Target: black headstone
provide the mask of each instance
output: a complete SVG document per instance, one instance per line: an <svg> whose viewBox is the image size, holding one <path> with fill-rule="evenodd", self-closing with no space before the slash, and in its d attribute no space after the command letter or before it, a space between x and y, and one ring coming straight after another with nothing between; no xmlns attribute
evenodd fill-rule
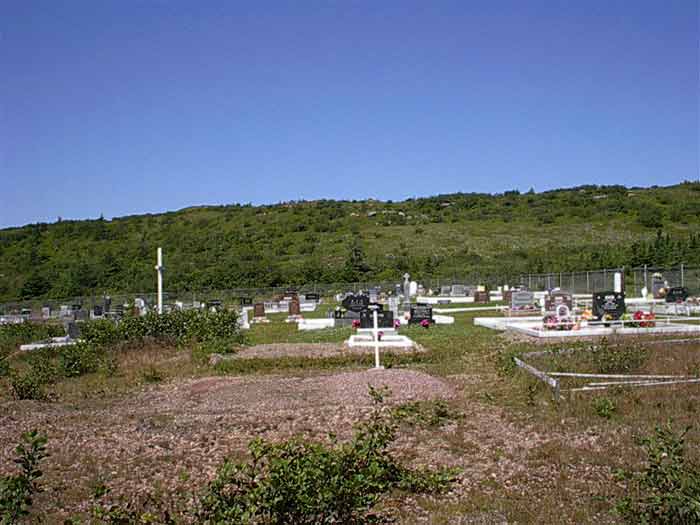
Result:
<svg viewBox="0 0 700 525"><path fill-rule="evenodd" d="M240 306L251 306L253 303L253 299L250 297L245 296L239 298L239 302Z"/></svg>
<svg viewBox="0 0 700 525"><path fill-rule="evenodd" d="M369 304L369 297L363 294L357 295L350 294L343 299L342 305L346 310L350 311L359 312L363 310L368 308Z"/></svg>
<svg viewBox="0 0 700 525"><path fill-rule="evenodd" d="M686 301L689 295L688 289L684 287L673 287L668 290L666 294L665 299L667 303L680 303Z"/></svg>
<svg viewBox="0 0 700 525"><path fill-rule="evenodd" d="M385 311L377 310L377 322L379 328L393 328L394 326L393 312L389 311ZM373 314L373 310L365 309L360 312L360 328L367 329L374 328Z"/></svg>
<svg viewBox="0 0 700 525"><path fill-rule="evenodd" d="M432 307L428 305L415 305L410 308L410 315L409 324L419 324L425 320L426 320L430 323L434 323L432 309Z"/></svg>
<svg viewBox="0 0 700 525"><path fill-rule="evenodd" d="M619 320L626 311L625 300L625 295L622 293L611 291L606 292L597 292L593 294L593 314L598 320L602 320L604 316L613 320Z"/></svg>

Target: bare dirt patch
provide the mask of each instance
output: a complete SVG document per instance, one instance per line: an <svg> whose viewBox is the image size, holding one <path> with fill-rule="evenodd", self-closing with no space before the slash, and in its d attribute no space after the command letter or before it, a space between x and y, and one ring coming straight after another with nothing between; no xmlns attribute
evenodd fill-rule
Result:
<svg viewBox="0 0 700 525"><path fill-rule="evenodd" d="M116 399L88 400L76 404L21 401L7 402L0 405L1 469L9 470L19 434L26 429L37 428L48 434L50 456L45 465L47 493L40 496L38 503L47 514L60 518L85 507L93 487L103 482L112 488L114 495L143 493L157 485L168 491L181 485L185 471L192 487L200 486L212 477L217 467L226 456L243 457L249 441L257 437L277 440L300 434L311 439L327 439L328 432L334 432L343 440L351 435L353 424L372 409L367 385L390 387L392 394L389 403L454 397L455 391L447 382L424 373L406 370L391 369L380 371L365 371L306 377L287 377L277 376L213 377L180 381L154 387Z"/></svg>

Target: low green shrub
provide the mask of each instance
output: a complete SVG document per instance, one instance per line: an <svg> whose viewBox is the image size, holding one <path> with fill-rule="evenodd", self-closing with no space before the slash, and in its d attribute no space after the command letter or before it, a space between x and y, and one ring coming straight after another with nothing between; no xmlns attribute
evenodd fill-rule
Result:
<svg viewBox="0 0 700 525"><path fill-rule="evenodd" d="M641 472L627 473L629 478L628 495L620 500L617 505L617 510L627 522L637 524L670 524L687 525L700 523L700 465L692 462L685 455L685 437L689 429L676 433L670 422L665 425L656 427L653 435L641 439L640 444L646 452L646 466Z"/></svg>
<svg viewBox="0 0 700 525"><path fill-rule="evenodd" d="M83 342L80 342L73 345L61 346L58 357L58 368L60 375L67 378L72 377L78 377L88 373L96 372L100 366L101 360L103 356L103 352L95 345Z"/></svg>
<svg viewBox="0 0 700 525"><path fill-rule="evenodd" d="M22 442L15 448L17 456L14 461L20 468L19 473L0 478L0 524L5 525L16 524L22 518L28 515L33 502L33 497L40 489L38 482L43 474L39 467L39 463L47 456L46 449L47 438L35 430L22 434Z"/></svg>
<svg viewBox="0 0 700 525"><path fill-rule="evenodd" d="M80 338L88 344L99 346L107 346L119 342L122 337L119 327L114 322L104 319L100 319L87 322L82 324Z"/></svg>
<svg viewBox="0 0 700 525"><path fill-rule="evenodd" d="M0 325L0 357L8 354L18 349L19 345L64 335L66 330L60 325L44 323L24 322L16 324L8 324Z"/></svg>
<svg viewBox="0 0 700 525"><path fill-rule="evenodd" d="M617 408L614 401L606 397L599 397L593 399L592 404L593 408L597 415L603 418L607 419L611 419Z"/></svg>

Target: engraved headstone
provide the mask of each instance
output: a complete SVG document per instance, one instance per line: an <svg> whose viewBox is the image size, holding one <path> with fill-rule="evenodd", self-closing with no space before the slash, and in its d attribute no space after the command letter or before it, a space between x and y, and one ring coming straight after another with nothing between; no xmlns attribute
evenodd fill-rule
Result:
<svg viewBox="0 0 700 525"><path fill-rule="evenodd" d="M524 309L535 306L535 297L533 292L527 291L516 291L511 293L511 301L510 299L511 308L515 310L520 309Z"/></svg>
<svg viewBox="0 0 700 525"><path fill-rule="evenodd" d="M451 295L452 287L447 285L444 285L440 287L440 295L443 296L449 296Z"/></svg>
<svg viewBox="0 0 700 525"><path fill-rule="evenodd" d="M377 310L377 316L378 328L394 328L394 319L393 312L389 311ZM366 329L374 327L373 314L373 309L367 309L360 312L360 328Z"/></svg>
<svg viewBox="0 0 700 525"><path fill-rule="evenodd" d="M368 296L363 294L356 295L350 294L343 299L342 304L343 308L349 311L359 312L365 309L369 306L370 301Z"/></svg>
<svg viewBox="0 0 700 525"><path fill-rule="evenodd" d="M243 296L239 298L239 305L242 306L250 306L254 303L252 297L244 296Z"/></svg>
<svg viewBox="0 0 700 525"><path fill-rule="evenodd" d="M424 305L416 305L411 307L410 311L410 315L409 324L421 324L424 320L430 323L434 323L432 307L428 305Z"/></svg>
<svg viewBox="0 0 700 525"><path fill-rule="evenodd" d="M489 303L490 299L489 292L487 291L480 291L478 290L474 292L474 302L478 304L484 304Z"/></svg>
<svg viewBox="0 0 700 525"><path fill-rule="evenodd" d="M668 303L681 303L686 301L689 295L688 289L684 287L673 287L668 289L664 300Z"/></svg>
<svg viewBox="0 0 700 525"><path fill-rule="evenodd" d="M571 311L573 308L573 298L571 294L564 291L559 290L551 293L545 298L545 307L547 311L555 311L560 304L565 304Z"/></svg>
<svg viewBox="0 0 700 525"><path fill-rule="evenodd" d="M320 294L316 293L308 293L304 295L306 301L311 301L318 302L320 299Z"/></svg>
<svg viewBox="0 0 700 525"><path fill-rule="evenodd" d="M593 294L593 316L600 320L604 318L609 319L616 320L620 319L625 312L625 295L622 293L611 291L605 292L597 292Z"/></svg>

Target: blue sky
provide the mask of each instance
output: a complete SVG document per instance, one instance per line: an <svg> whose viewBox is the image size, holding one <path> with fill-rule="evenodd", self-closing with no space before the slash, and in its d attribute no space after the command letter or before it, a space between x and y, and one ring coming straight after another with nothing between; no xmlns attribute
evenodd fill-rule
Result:
<svg viewBox="0 0 700 525"><path fill-rule="evenodd" d="M584 184L666 185L698 178L698 35L699 17L697 0L475 1L254 1L4 1L0 1L0 227L65 218L95 218L178 209L192 205L240 202L265 203L312 198L393 199L460 191L540 190Z"/></svg>

